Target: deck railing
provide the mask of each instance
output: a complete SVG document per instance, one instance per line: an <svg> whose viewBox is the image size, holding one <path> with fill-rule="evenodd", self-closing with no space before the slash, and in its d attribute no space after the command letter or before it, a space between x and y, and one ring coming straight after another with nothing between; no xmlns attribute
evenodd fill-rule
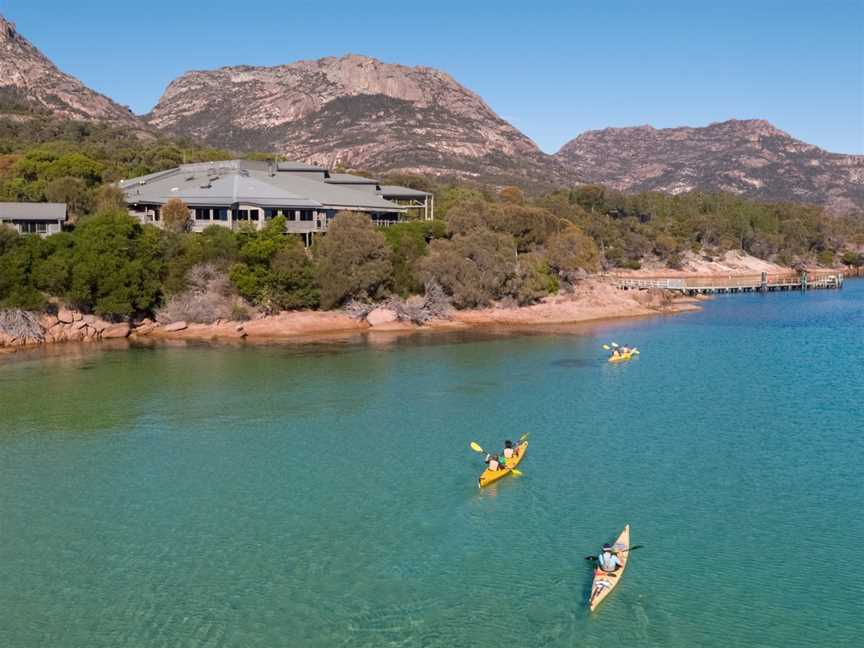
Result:
<svg viewBox="0 0 864 648"><path fill-rule="evenodd" d="M643 276L609 274L601 275L602 279L621 289L646 289L655 288L685 292L708 292L808 287L841 287L843 279L843 272L831 270L812 270L805 273L790 272L784 273L759 273L716 275L659 275Z"/></svg>

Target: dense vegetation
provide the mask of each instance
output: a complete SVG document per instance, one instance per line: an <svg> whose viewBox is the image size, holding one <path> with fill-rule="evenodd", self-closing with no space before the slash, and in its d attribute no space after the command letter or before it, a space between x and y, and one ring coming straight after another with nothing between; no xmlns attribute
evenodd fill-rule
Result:
<svg viewBox="0 0 864 648"><path fill-rule="evenodd" d="M39 310L54 299L113 320L162 313L168 318L184 316L201 321L295 308L334 308L353 300L368 301L422 294L431 287L457 307L485 306L496 299L528 304L571 283L583 273L614 267L637 268L647 260L676 269L692 254L713 257L737 249L789 265L799 262L863 266L864 218L833 218L812 205L762 203L724 194L623 194L595 186L585 186L528 199L519 189L437 184L419 176L392 176L385 181L435 192L439 221L415 221L377 230L365 215L339 214L327 234L307 251L295 237L283 235L283 221L274 218L263 230L211 227L202 233L189 233L183 204L168 209L170 226L164 230L140 225L125 214L121 194L110 182L191 161L225 159L228 152L121 132L107 127L37 117L21 121L0 121L0 200L58 200L69 204L75 221L70 230L41 240L0 227L0 306Z"/></svg>

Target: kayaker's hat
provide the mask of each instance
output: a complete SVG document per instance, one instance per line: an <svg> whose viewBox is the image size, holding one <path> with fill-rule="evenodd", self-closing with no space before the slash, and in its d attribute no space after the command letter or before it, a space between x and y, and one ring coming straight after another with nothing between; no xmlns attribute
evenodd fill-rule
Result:
<svg viewBox="0 0 864 648"><path fill-rule="evenodd" d="M612 550L612 546L609 544L607 543L603 545L603 551L610 551Z"/></svg>
<svg viewBox="0 0 864 648"><path fill-rule="evenodd" d="M511 448L513 444L512 445L512 441L508 440L506 440L504 445L505 445L506 448Z"/></svg>

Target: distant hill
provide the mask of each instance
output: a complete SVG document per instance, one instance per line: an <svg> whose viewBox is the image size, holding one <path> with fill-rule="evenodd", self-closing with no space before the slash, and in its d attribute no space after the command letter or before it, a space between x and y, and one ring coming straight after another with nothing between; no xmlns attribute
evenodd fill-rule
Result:
<svg viewBox="0 0 864 648"><path fill-rule="evenodd" d="M146 121L162 131L197 137L209 144L239 150L272 150L288 158L325 165L384 171L416 172L456 176L490 182L531 182L551 185L571 183L571 174L553 158L543 153L532 141L496 114L482 99L443 72L428 67L405 67L354 54L272 67L243 66L188 72L172 82Z"/></svg>
<svg viewBox="0 0 864 648"><path fill-rule="evenodd" d="M845 211L864 205L864 156L833 154L796 139L763 120L730 120L699 128L688 127L661 129L645 126L629 128L612 128L584 133L563 146L555 156L584 181L602 184L624 191L658 191L675 194L694 190L707 191L724 191L772 201L787 201L826 204L836 211Z"/></svg>
<svg viewBox="0 0 864 648"><path fill-rule="evenodd" d="M185 73L170 83L153 112L141 118L62 71L16 31L15 26L0 15L0 116L21 121L34 113L52 114L67 119L104 122L132 129L137 134L157 132L186 137L237 152L269 151L291 160L372 171L420 173L498 185L515 184L536 192L583 183L600 183L626 192L652 190L675 194L690 191L726 191L758 199L825 204L838 213L864 207L864 156L832 154L800 141L762 120L732 120L699 128L656 129L649 126L588 131L569 142L555 155L544 154L530 139L499 116L477 95L440 70L386 63L365 56L349 55L268 67L239 66Z"/></svg>
<svg viewBox="0 0 864 648"><path fill-rule="evenodd" d="M16 31L15 25L0 15L0 113L45 112L71 119L90 121L98 120L143 129L146 125L126 107L121 106L107 97L88 88L77 79L59 70L47 57Z"/></svg>

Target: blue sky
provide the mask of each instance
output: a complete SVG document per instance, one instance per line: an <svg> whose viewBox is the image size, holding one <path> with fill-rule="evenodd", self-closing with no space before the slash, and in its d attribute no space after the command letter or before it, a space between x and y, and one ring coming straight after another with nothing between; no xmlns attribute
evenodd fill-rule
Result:
<svg viewBox="0 0 864 648"><path fill-rule="evenodd" d="M491 2L330 1L150 0L143 2L0 0L0 12L62 69L139 113L148 112L171 80L186 70L241 64L271 65L350 52L373 56L389 62L439 67L479 94L501 115L551 153L584 130L645 124L661 127L705 124L730 118L764 118L796 137L835 152L864 154L864 0L651 1Z"/></svg>

